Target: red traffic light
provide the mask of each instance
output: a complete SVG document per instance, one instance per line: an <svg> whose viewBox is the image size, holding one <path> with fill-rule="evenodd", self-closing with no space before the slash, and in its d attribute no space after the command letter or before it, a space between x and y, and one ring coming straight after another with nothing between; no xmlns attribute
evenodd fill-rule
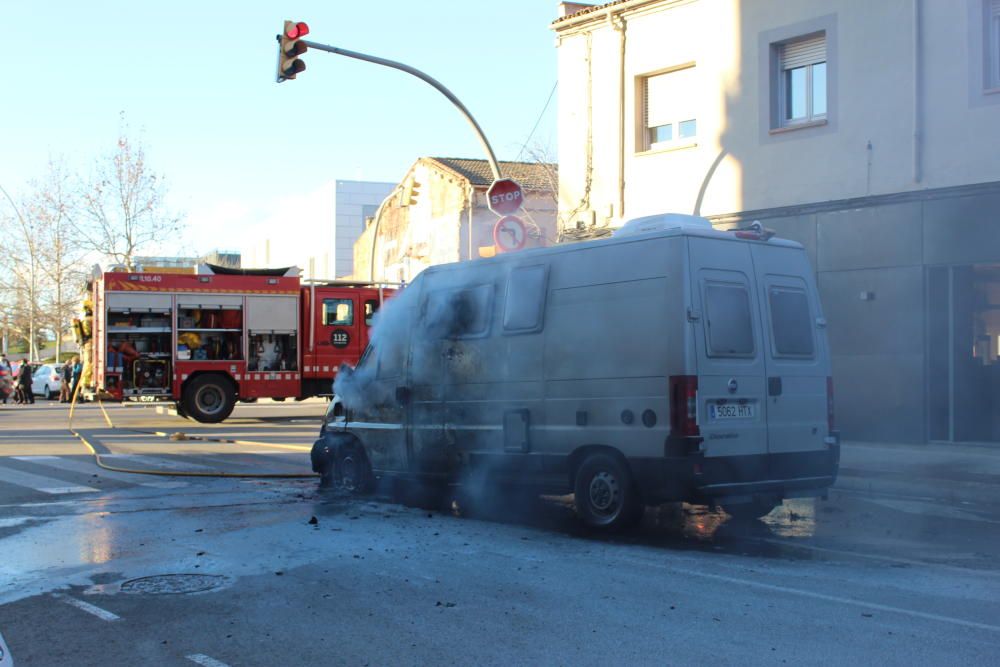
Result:
<svg viewBox="0 0 1000 667"><path fill-rule="evenodd" d="M288 27L286 30L286 36L290 39L298 39L309 34L309 29L307 24L303 22L298 22L293 25Z"/></svg>

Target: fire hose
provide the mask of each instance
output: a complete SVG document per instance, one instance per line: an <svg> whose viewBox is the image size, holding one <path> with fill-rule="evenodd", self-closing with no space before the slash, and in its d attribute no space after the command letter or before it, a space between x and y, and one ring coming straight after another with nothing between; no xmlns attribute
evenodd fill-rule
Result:
<svg viewBox="0 0 1000 667"><path fill-rule="evenodd" d="M101 468L113 472L172 477L234 478L255 479L296 479L315 478L316 474L290 473L237 473L217 471L170 471L147 469L124 468L106 463L102 460L102 456L86 437L73 427L73 420L76 403L80 388L79 382L74 391L71 399L68 423L68 430L84 444L94 458L96 465ZM297 446L235 439L195 436L180 434L186 440L227 444L236 444L303 451ZM115 426L103 405L103 401L98 396L97 403L104 419L110 429L164 438L170 438L176 435L164 432L120 427Z"/></svg>

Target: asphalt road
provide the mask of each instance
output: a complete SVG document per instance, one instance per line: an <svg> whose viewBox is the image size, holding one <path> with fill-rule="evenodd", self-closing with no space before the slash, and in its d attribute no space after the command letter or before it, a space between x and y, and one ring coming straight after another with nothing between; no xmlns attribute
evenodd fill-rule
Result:
<svg viewBox="0 0 1000 667"><path fill-rule="evenodd" d="M572 517L571 498L487 498L430 511L395 504L385 495L360 500L318 489L315 478L228 478L139 475L99 469L87 449L67 431L67 407L41 400L31 407L0 406L0 652L0 665L359 665L494 664L995 664L1000 656L1000 490L956 474L951 491L915 476L872 474L862 456L827 501L792 501L760 523L736 524L707 507L669 505L653 509L634 533L611 538L587 534ZM241 405L228 423L207 428L144 406L108 408L115 428L109 428L94 405L79 406L73 425L116 467L166 472L309 475L308 449L317 432L323 402ZM257 443L214 443L183 439L192 433Z"/></svg>

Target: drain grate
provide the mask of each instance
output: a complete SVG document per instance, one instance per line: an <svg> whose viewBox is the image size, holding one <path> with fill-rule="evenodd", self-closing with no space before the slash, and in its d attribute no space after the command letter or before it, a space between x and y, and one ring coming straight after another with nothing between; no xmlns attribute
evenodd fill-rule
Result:
<svg viewBox="0 0 1000 667"><path fill-rule="evenodd" d="M183 594L203 592L225 586L230 582L229 577L221 575L185 574L164 574L132 579L121 584L121 591L125 593L161 595L168 594Z"/></svg>

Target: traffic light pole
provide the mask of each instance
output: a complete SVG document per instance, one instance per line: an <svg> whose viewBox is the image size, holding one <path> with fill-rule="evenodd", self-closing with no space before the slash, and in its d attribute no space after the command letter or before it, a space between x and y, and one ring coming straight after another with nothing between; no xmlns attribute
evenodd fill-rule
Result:
<svg viewBox="0 0 1000 667"><path fill-rule="evenodd" d="M456 96L442 84L422 71L402 63L336 47L305 40L300 41L309 48L327 52L397 69L412 75L428 83L440 92L456 106L465 118L473 127L482 146L486 153L494 180L501 180L501 175L499 166L492 148L481 128L468 110Z"/></svg>

